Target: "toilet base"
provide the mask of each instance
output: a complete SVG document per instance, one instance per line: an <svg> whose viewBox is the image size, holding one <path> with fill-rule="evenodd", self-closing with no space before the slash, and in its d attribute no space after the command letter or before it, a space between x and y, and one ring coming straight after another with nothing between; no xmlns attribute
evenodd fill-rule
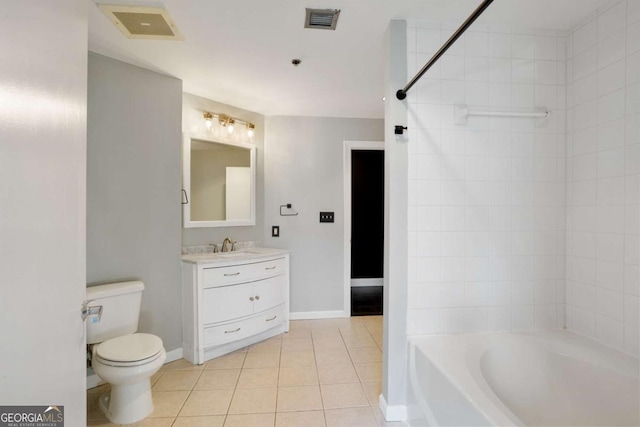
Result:
<svg viewBox="0 0 640 427"><path fill-rule="evenodd" d="M106 393L99 398L98 403L100 408L103 412L108 420L115 424L131 424L142 420L152 413L154 408L152 399L150 379L147 379L134 384L122 385L111 385L111 391Z"/></svg>

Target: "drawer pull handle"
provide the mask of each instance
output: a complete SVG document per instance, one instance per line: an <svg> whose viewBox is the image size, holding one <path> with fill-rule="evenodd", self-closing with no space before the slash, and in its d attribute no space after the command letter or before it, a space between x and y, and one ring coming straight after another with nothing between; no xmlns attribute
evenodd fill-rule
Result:
<svg viewBox="0 0 640 427"><path fill-rule="evenodd" d="M274 315L272 318L268 319L266 319L266 322L269 322L275 320L277 317L277 315Z"/></svg>
<svg viewBox="0 0 640 427"><path fill-rule="evenodd" d="M256 300L259 300L260 298L257 294L255 297Z"/></svg>
<svg viewBox="0 0 640 427"><path fill-rule="evenodd" d="M251 301L254 301L254 297L249 297L250 302Z"/></svg>
<svg viewBox="0 0 640 427"><path fill-rule="evenodd" d="M237 273L225 273L224 276L227 277L232 276L236 276L240 275L240 272L235 272Z"/></svg>
<svg viewBox="0 0 640 427"><path fill-rule="evenodd" d="M236 330L228 331L223 332L226 334L232 333L235 333L241 330L240 326L239 328L237 328Z"/></svg>
<svg viewBox="0 0 640 427"><path fill-rule="evenodd" d="M265 267L265 270L273 270L277 267L275 266L271 266L273 267Z"/></svg>

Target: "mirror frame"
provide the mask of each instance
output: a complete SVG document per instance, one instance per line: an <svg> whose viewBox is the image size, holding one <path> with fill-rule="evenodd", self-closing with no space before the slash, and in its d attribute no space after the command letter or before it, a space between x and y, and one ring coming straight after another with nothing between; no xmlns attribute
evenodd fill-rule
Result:
<svg viewBox="0 0 640 427"><path fill-rule="evenodd" d="M208 136L204 135L193 135L184 131L182 149L183 165L183 189L187 197L187 204L183 199L183 228L223 227L246 226L255 226L256 222L256 148L254 145L240 142L228 142L215 140ZM246 220L238 220L228 221L224 220L202 221L192 221L190 213L191 185L191 144L192 140L196 140L231 146L249 150L250 157L251 183L251 200L250 219Z"/></svg>

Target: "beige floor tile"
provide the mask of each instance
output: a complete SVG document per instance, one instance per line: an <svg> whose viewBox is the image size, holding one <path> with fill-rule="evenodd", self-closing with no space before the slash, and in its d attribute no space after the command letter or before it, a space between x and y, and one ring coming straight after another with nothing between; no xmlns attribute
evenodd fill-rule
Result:
<svg viewBox="0 0 640 427"><path fill-rule="evenodd" d="M158 371L151 377L150 381L150 385L153 387L164 373L163 371Z"/></svg>
<svg viewBox="0 0 640 427"><path fill-rule="evenodd" d="M331 409L352 407L365 406L370 405L360 383L346 383L344 384L325 384L321 385L321 390L324 407L326 409Z"/></svg>
<svg viewBox="0 0 640 427"><path fill-rule="evenodd" d="M365 335L347 335L343 336L344 341L346 346L349 348L375 347L378 346L370 334L366 333Z"/></svg>
<svg viewBox="0 0 640 427"><path fill-rule="evenodd" d="M304 386L282 387L278 387L277 406L277 412L302 411L317 410L323 408L319 386L315 385L316 386Z"/></svg>
<svg viewBox="0 0 640 427"><path fill-rule="evenodd" d="M312 340L309 336L308 338L287 338L282 341L282 352L299 351L309 351L314 349L312 342Z"/></svg>
<svg viewBox="0 0 640 427"><path fill-rule="evenodd" d="M317 411L284 412L276 412L276 418L275 427L326 427L324 413L321 409Z"/></svg>
<svg viewBox="0 0 640 427"><path fill-rule="evenodd" d="M340 364L352 363L348 353L346 349L316 349L315 352L316 362L318 366Z"/></svg>
<svg viewBox="0 0 640 427"><path fill-rule="evenodd" d="M189 391L152 391L152 397L154 405L154 410L149 417L154 418L160 418L175 417L177 416L190 393Z"/></svg>
<svg viewBox="0 0 640 427"><path fill-rule="evenodd" d="M237 386L239 388L268 387L274 387L278 385L278 376L279 368L266 368L248 369L244 368L241 373Z"/></svg>
<svg viewBox="0 0 640 427"><path fill-rule="evenodd" d="M295 367L289 368L281 367L280 371L278 383L279 386L318 385L318 378L317 369L314 365L309 367Z"/></svg>
<svg viewBox="0 0 640 427"><path fill-rule="evenodd" d="M331 384L344 383L359 382L359 379L353 366L350 362L349 364L329 365L317 366L318 373L320 384Z"/></svg>
<svg viewBox="0 0 640 427"><path fill-rule="evenodd" d="M193 390L205 390L235 388L241 371L241 369L212 369L204 371L198 380Z"/></svg>
<svg viewBox="0 0 640 427"><path fill-rule="evenodd" d="M297 351L295 352L286 352L281 354L280 367L289 367L312 366L316 366L314 351Z"/></svg>
<svg viewBox="0 0 640 427"><path fill-rule="evenodd" d="M361 324L351 324L338 327L340 331L343 336L348 335L360 335L369 334L369 332L363 323L359 323Z"/></svg>
<svg viewBox="0 0 640 427"><path fill-rule="evenodd" d="M327 427L377 427L377 422L370 408L366 407L337 409L325 410L325 414L327 425Z"/></svg>
<svg viewBox="0 0 640 427"><path fill-rule="evenodd" d="M192 391L179 414L181 417L194 416L221 415L226 414L233 395L233 389L227 389L223 390L214 390Z"/></svg>
<svg viewBox="0 0 640 427"><path fill-rule="evenodd" d="M163 374L153 387L153 391L176 391L183 390L188 391L192 390L203 371L179 370L171 370L163 373Z"/></svg>
<svg viewBox="0 0 640 427"><path fill-rule="evenodd" d="M311 330L308 328L304 329L291 329L286 333L283 336L283 342L287 339L312 338L311 337Z"/></svg>
<svg viewBox="0 0 640 427"><path fill-rule="evenodd" d="M382 362L382 352L377 346L374 347L348 348L348 351L354 364L377 362Z"/></svg>
<svg viewBox="0 0 640 427"><path fill-rule="evenodd" d="M128 427L171 427L174 422L174 418L147 418L135 423L125 425Z"/></svg>
<svg viewBox="0 0 640 427"><path fill-rule="evenodd" d="M184 359L180 359L178 360L164 365L166 371L177 370L193 370L197 371L199 370L203 370L205 365L195 365L191 363Z"/></svg>
<svg viewBox="0 0 640 427"><path fill-rule="evenodd" d="M210 360L206 363L206 369L235 369L242 368L246 357L246 352L236 352L221 356Z"/></svg>
<svg viewBox="0 0 640 427"><path fill-rule="evenodd" d="M243 368L275 368L279 367L280 351L275 352L271 351L272 352L265 352L247 353Z"/></svg>
<svg viewBox="0 0 640 427"><path fill-rule="evenodd" d="M220 415L216 416L177 417L172 427L223 427L225 419L225 415Z"/></svg>
<svg viewBox="0 0 640 427"><path fill-rule="evenodd" d="M289 327L289 331L304 330L309 330L310 328L310 324L308 320L291 320L290 323Z"/></svg>
<svg viewBox="0 0 640 427"><path fill-rule="evenodd" d="M325 336L313 337L313 345L315 350L324 349L345 349L346 347L343 340L341 336L338 335Z"/></svg>
<svg viewBox="0 0 640 427"><path fill-rule="evenodd" d="M277 387L270 387L268 388L256 388L236 389L229 410L228 414L268 413L275 412L276 408L276 401Z"/></svg>
<svg viewBox="0 0 640 427"><path fill-rule="evenodd" d="M99 397L104 393L104 391L101 393L96 392L92 393L87 393L87 420L91 421L96 420L106 420L106 417L102 411L99 407L98 402Z"/></svg>
<svg viewBox="0 0 640 427"><path fill-rule="evenodd" d="M247 353L268 352L277 352L281 351L282 339L281 335L279 335L257 343L250 346Z"/></svg>
<svg viewBox="0 0 640 427"><path fill-rule="evenodd" d="M263 414L254 414L232 415L228 415L224 424L224 427L273 427L274 425L275 413L265 413Z"/></svg>
<svg viewBox="0 0 640 427"><path fill-rule="evenodd" d="M375 362L373 363L354 364L357 374L361 381L382 381L382 362Z"/></svg>
<svg viewBox="0 0 640 427"><path fill-rule="evenodd" d="M381 393L381 381L365 381L361 383L362 385L370 405L377 405L379 401L379 397Z"/></svg>

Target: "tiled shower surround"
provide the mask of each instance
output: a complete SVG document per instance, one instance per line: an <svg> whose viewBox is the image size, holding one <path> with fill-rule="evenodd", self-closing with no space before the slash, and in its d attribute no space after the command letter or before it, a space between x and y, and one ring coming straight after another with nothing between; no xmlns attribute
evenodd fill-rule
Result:
<svg viewBox="0 0 640 427"><path fill-rule="evenodd" d="M638 136L638 33L640 1L610 2L572 32L472 26L408 94L409 159L409 297L408 334L535 330L565 326L631 353L638 354ZM409 79L458 27L409 21L407 47ZM454 104L466 104L480 110L530 111L545 107L553 111L548 119L487 117L470 117L467 125L454 124Z"/></svg>

